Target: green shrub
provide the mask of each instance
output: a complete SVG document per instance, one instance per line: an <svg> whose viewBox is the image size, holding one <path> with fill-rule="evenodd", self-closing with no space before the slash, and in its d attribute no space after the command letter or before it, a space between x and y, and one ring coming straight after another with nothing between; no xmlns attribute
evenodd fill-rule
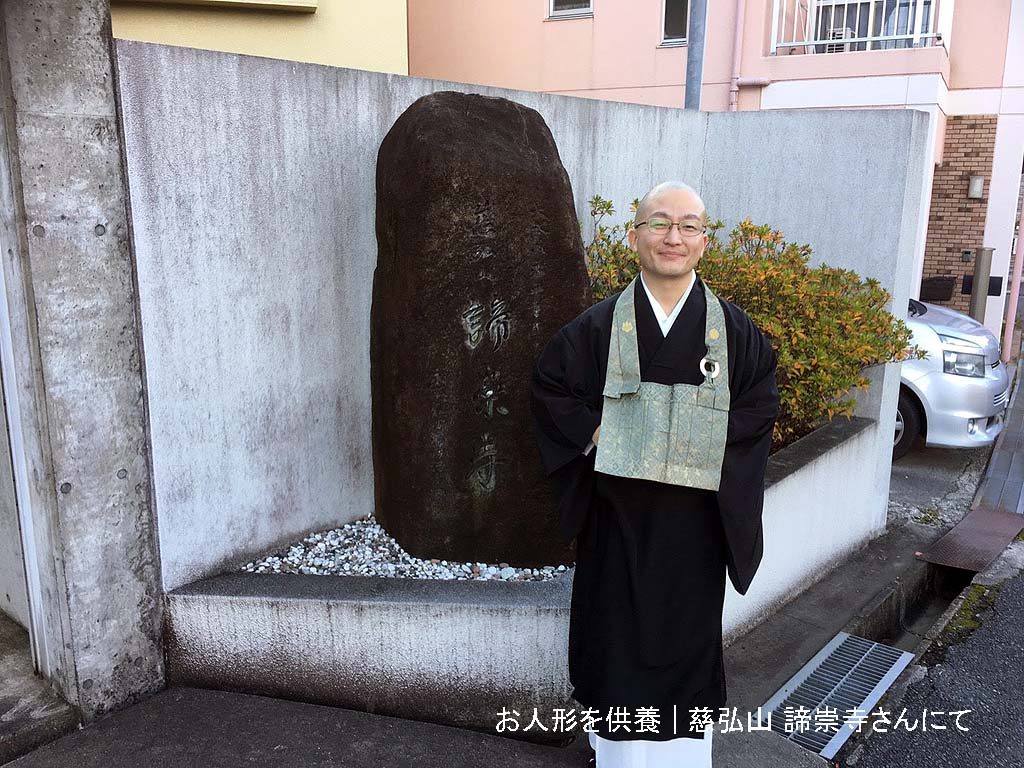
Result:
<svg viewBox="0 0 1024 768"><path fill-rule="evenodd" d="M911 334L906 324L885 309L892 298L875 279L861 279L854 271L826 266L809 267L810 247L784 242L783 234L767 225L754 225L748 219L735 226L724 244L719 235L725 224L718 220L709 225L709 245L696 270L718 295L742 308L771 341L778 357L777 380L780 396L780 409L773 438L773 450L787 445L836 416L852 417L855 401L851 391L868 387L865 368L925 355L909 345ZM595 301L622 290L640 270L638 260L626 241L628 224L605 225L604 220L615 213L611 203L596 196L589 201L596 232L586 247L587 265ZM632 201L634 215L638 201Z"/></svg>

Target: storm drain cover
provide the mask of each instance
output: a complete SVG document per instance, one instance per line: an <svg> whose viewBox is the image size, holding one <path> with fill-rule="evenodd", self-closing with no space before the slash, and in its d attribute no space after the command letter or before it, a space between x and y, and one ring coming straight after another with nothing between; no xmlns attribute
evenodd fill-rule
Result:
<svg viewBox="0 0 1024 768"><path fill-rule="evenodd" d="M771 712L771 729L780 735L826 758L832 758L849 737L865 722L867 715L900 674L913 660L914 654L853 635L841 631L791 678L762 708L762 717L766 719Z"/></svg>

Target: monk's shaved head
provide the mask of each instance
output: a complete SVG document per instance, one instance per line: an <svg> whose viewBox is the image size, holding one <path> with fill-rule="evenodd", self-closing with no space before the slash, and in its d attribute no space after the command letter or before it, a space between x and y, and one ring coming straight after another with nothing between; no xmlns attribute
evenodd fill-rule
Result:
<svg viewBox="0 0 1024 768"><path fill-rule="evenodd" d="M635 221L645 221L650 212L654 209L653 205L662 193L670 190L687 192L693 196L699 205L701 216L706 219L705 206L700 196L692 186L680 181L664 181L651 188L641 199L638 206Z"/></svg>

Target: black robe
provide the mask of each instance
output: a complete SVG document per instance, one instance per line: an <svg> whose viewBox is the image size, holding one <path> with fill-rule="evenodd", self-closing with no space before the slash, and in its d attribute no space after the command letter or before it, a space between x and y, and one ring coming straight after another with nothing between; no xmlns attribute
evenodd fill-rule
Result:
<svg viewBox="0 0 1024 768"><path fill-rule="evenodd" d="M573 580L569 638L569 674L575 700L606 715L609 708L626 707L632 720L638 707L657 707L660 721L659 733L609 730L606 720L595 723L598 734L614 740L702 737L701 730L689 731L690 709L706 706L715 720L726 700L721 621L726 572L740 595L746 592L761 560L763 544L761 522L764 475L778 403L775 375L776 356L769 342L740 308L720 298L726 323L731 401L725 454L719 492L595 473L596 449L582 455L600 421L615 294L590 308L559 331L539 356L531 385L531 403L544 468L556 483L562 536L577 539L577 562ZM637 280L635 301L641 380L666 384L703 382L698 365L704 354L706 300L700 276L665 338L642 285Z"/></svg>

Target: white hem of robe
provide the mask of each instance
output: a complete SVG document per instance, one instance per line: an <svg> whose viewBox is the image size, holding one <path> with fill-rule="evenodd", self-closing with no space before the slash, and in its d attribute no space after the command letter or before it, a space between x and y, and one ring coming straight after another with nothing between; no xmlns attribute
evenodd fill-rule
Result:
<svg viewBox="0 0 1024 768"><path fill-rule="evenodd" d="M592 732L587 732L590 744L596 755L596 768L712 768L712 738L715 728L709 724L706 728L702 739L678 738L665 741L639 740L616 741L604 738Z"/></svg>

